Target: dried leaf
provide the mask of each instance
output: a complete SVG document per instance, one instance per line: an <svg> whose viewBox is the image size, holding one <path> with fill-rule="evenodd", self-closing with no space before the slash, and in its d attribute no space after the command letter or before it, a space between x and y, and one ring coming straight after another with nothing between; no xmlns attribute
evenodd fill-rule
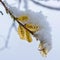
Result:
<svg viewBox="0 0 60 60"><path fill-rule="evenodd" d="M28 42L32 42L32 39L29 31L26 30L26 35L25 33L26 39Z"/></svg>
<svg viewBox="0 0 60 60"><path fill-rule="evenodd" d="M23 15L19 17L16 19L22 21L20 22L25 22L29 20L29 17L25 15Z"/></svg>
<svg viewBox="0 0 60 60"><path fill-rule="evenodd" d="M44 55L46 58L48 51L45 47L44 49L43 43L40 43L39 46L39 50L43 57Z"/></svg>
<svg viewBox="0 0 60 60"><path fill-rule="evenodd" d="M25 31L24 27L20 26L18 28L18 33L21 39L25 39Z"/></svg>
<svg viewBox="0 0 60 60"><path fill-rule="evenodd" d="M20 26L18 28L18 33L21 39L26 40L29 42L32 42L32 39L29 31L27 31L24 27Z"/></svg>
<svg viewBox="0 0 60 60"><path fill-rule="evenodd" d="M30 31L35 32L39 30L39 26L35 24L29 23L30 24L25 24L25 27L30 30Z"/></svg>

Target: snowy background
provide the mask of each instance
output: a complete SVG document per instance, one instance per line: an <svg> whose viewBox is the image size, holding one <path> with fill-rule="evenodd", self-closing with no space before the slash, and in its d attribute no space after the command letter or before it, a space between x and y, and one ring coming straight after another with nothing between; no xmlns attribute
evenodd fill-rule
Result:
<svg viewBox="0 0 60 60"><path fill-rule="evenodd" d="M33 38L33 42L31 43L25 42L27 41L20 40L19 36L17 32L13 26L13 28L11 32L10 38L8 43L8 47L5 46L6 39L8 35L8 33L13 21L9 15L8 13L7 15L4 9L4 8L0 2L0 10L3 11L4 15L1 15L0 13L0 60L60 60L60 46L59 48L60 44L60 11L51 10L44 8L40 6L38 6L30 2L29 1L29 5L30 9L36 12L37 12L41 11L46 17L47 15L47 19L52 29L52 33L51 31L52 37L52 43L53 45L52 50L51 50L46 58L42 57L38 50L38 42L34 39L36 38ZM12 1L12 0L7 1L9 2L9 4L13 3L17 3ZM22 6L21 9L25 10L22 8L23 7L23 3L22 2Z"/></svg>

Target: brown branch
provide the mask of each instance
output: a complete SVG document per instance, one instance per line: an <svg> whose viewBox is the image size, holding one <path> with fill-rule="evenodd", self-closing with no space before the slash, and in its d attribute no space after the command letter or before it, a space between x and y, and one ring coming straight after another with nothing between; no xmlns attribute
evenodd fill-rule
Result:
<svg viewBox="0 0 60 60"><path fill-rule="evenodd" d="M16 18L10 11L6 6L4 2L0 0L0 1L4 7L7 13L8 12L10 15L10 17L11 15L15 22L16 21L17 21L19 25L23 26L26 30L27 30L33 35L34 35L33 32L26 28L20 21L16 20Z"/></svg>

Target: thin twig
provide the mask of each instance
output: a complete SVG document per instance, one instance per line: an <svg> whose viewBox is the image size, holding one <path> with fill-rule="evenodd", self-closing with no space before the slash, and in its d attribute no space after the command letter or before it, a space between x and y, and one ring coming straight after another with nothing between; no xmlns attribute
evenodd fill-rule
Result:
<svg viewBox="0 0 60 60"><path fill-rule="evenodd" d="M4 2L2 1L0 1L4 7L6 11L11 15L9 16L13 16L11 17L15 20L14 21L18 22L18 24L22 26L33 35L34 35L33 32L26 28L20 21L16 20L16 18L10 11L6 6Z"/></svg>
<svg viewBox="0 0 60 60"><path fill-rule="evenodd" d="M10 28L9 29L9 30L6 41L5 47L6 47L7 49L9 40L12 30L12 29L14 26L15 23L14 20Z"/></svg>
<svg viewBox="0 0 60 60"><path fill-rule="evenodd" d="M60 11L60 8L56 7L48 6L36 1L32 0L31 0L32 2L40 6L50 9Z"/></svg>
<svg viewBox="0 0 60 60"><path fill-rule="evenodd" d="M4 12L0 11L0 12L3 16L3 13Z"/></svg>

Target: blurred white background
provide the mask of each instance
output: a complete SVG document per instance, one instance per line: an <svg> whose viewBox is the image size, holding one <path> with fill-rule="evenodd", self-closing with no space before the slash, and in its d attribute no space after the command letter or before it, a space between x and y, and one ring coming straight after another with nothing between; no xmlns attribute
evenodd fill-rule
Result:
<svg viewBox="0 0 60 60"><path fill-rule="evenodd" d="M38 50L38 42L34 39L36 38L33 38L33 42L31 43L29 43L20 39L17 32L13 26L13 28L11 32L10 38L8 42L8 46L6 49L5 45L4 47L6 39L8 35L8 33L13 21L9 15L10 14L6 14L5 10L1 3L0 4L0 10L3 11L4 15L1 15L0 13L0 60L60 60L60 11L51 10L44 8L40 6L40 7L30 2L29 1L29 5L30 9L36 12L37 12L41 11L46 17L47 15L47 19L52 29L52 33L51 31L52 35L52 43L53 45L52 50L51 50L46 58L42 57ZM12 0L9 0L11 1L7 1L11 3ZM15 3L14 1L13 3ZM21 9L23 9L22 7ZM22 5L23 7L23 4Z"/></svg>

